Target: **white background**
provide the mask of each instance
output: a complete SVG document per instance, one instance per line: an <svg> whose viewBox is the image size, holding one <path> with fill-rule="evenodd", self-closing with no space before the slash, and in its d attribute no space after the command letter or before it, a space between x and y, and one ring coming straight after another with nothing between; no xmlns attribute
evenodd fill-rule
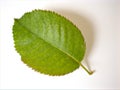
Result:
<svg viewBox="0 0 120 90"><path fill-rule="evenodd" d="M120 4L119 0L0 0L0 89L112 89L110 90L120 89ZM56 77L49 76L41 74L32 70L22 63L20 56L15 50L13 42L12 31L12 27L14 22L14 18L19 18L26 12L34 10L35 9L45 9L52 10L66 17L79 27L85 38L87 45L87 50L86 55L82 63L96 72L92 75L88 75L81 67L72 73L68 74L64 76Z"/></svg>

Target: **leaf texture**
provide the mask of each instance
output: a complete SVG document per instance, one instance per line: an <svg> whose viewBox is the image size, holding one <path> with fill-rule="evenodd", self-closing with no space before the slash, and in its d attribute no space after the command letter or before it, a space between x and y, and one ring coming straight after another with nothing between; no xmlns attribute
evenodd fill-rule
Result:
<svg viewBox="0 0 120 90"><path fill-rule="evenodd" d="M17 51L21 56L22 61L30 67L36 71L46 74L51 75L64 75L73 71L79 67L80 65L80 63L83 59L85 52L86 48L84 39L79 29L71 22L64 17L56 13L51 11L41 10L34 10L34 11L26 13L19 19L15 19L15 21L13 27L13 35L14 39L15 47Z"/></svg>

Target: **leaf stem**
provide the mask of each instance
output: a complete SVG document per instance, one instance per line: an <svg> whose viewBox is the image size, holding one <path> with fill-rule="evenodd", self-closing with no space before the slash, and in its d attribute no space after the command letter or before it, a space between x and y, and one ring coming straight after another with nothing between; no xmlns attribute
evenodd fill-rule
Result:
<svg viewBox="0 0 120 90"><path fill-rule="evenodd" d="M85 66L80 63L80 66L90 75L91 75L95 72L93 71L89 71Z"/></svg>

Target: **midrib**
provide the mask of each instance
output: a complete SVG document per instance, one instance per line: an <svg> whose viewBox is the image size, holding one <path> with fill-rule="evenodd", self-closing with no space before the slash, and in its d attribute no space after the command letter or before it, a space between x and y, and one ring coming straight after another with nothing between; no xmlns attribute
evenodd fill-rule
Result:
<svg viewBox="0 0 120 90"><path fill-rule="evenodd" d="M16 22L24 28L26 29L24 30L27 30L38 38L41 39L46 43L55 48L59 50L63 53L70 57L71 59L72 57L72 61L73 60L79 64L80 66L80 62L75 58L68 53L63 50L60 49L53 45L49 42L45 40L41 37L40 37L36 34L34 32L30 32L32 31L30 30L25 26L16 19L15 20Z"/></svg>

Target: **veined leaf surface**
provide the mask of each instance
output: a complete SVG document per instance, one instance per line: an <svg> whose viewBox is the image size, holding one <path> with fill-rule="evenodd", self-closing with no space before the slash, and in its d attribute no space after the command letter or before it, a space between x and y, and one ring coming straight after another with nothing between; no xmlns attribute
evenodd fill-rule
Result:
<svg viewBox="0 0 120 90"><path fill-rule="evenodd" d="M78 68L79 68L80 64L83 59L85 52L85 50L86 48L84 39L79 29L71 22L64 17L56 13L51 11L41 10L34 10L34 11L26 13L19 19L15 19L14 25L13 28L13 35L14 39L15 47L17 51L21 56L22 61L30 67L36 71L46 74L53 75L64 75L73 71Z"/></svg>

